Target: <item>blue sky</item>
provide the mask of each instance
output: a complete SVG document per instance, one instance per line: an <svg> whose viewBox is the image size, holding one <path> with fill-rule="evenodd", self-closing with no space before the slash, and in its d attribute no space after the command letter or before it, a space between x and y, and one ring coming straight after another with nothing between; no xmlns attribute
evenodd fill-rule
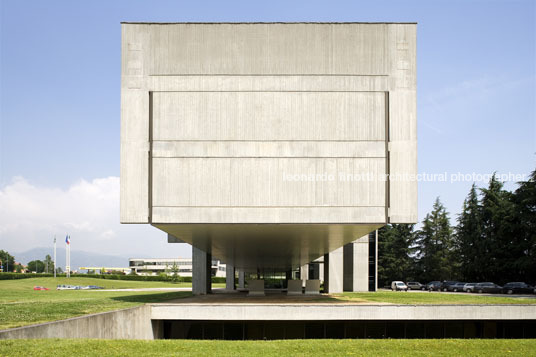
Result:
<svg viewBox="0 0 536 357"><path fill-rule="evenodd" d="M39 1L1 0L0 127L0 191L5 196L18 181L18 189L34 192L23 194L29 200L40 192L47 192L52 197L86 186L88 198L96 190L92 184L102 188L118 183L113 178L119 176L120 72L120 21L180 22L257 21L307 21L418 22L418 119L419 171L430 173L487 173L491 172L527 174L536 167L536 1L270 1ZM453 216L459 211L471 183L423 182L419 184L419 221L429 210L436 196L440 196ZM66 229L59 220L52 228L26 232L30 244L38 244L54 230ZM22 251L21 241L14 242L15 231L0 230L0 245ZM142 228L143 235L156 237L154 255L170 250L160 234ZM102 222L101 232L114 231L115 237L134 233L134 228L107 229ZM109 237L109 242L120 253L119 241ZM87 239L87 250L98 250ZM70 202L72 210L85 202Z"/></svg>

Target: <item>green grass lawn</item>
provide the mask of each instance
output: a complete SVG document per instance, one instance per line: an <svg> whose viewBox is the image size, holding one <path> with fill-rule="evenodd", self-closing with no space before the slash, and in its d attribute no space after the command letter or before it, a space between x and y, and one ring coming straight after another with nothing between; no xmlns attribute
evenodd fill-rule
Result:
<svg viewBox="0 0 536 357"><path fill-rule="evenodd" d="M498 296L487 296L476 294L449 294L438 292L426 292L378 291L376 292L352 293L335 294L331 297L344 301L367 302L381 302L386 303L415 305L422 304L536 304L536 298L518 298Z"/></svg>
<svg viewBox="0 0 536 357"><path fill-rule="evenodd" d="M429 340L291 340L265 341L209 341L167 340L145 341L49 339L50 340L0 340L0 356L71 356L75 355L92 356L230 356L304 356L308 355L325 356L433 356L536 356L536 340L455 340L451 339Z"/></svg>
<svg viewBox="0 0 536 357"><path fill-rule="evenodd" d="M85 278L35 278L15 280L0 280L0 329L17 327L32 324L69 318L86 314L131 307L150 302L156 302L183 297L192 295L189 291L179 292L157 292L153 291L143 292L119 291L115 292L83 290L55 290L57 284L82 285L96 285L111 289L134 288L190 287L191 283L179 283L132 281ZM34 291L33 287L37 285L48 287L50 291Z"/></svg>
<svg viewBox="0 0 536 357"><path fill-rule="evenodd" d="M84 278L55 278L48 277L16 280L0 280L0 329L5 329L38 323L58 320L87 314L107 311L131 307L146 303L157 302L184 297L192 295L189 291L149 291L141 292L121 291L55 290L56 285L60 284L83 285L98 285L109 289L140 288L191 287L191 283L153 282ZM337 300L363 302L382 302L400 304L536 304L536 299L487 296L472 294L463 295L438 293L413 293L380 291L372 293L353 293L335 294L330 297L320 298L321 302ZM35 285L49 287L50 291L33 291ZM225 284L213 284L214 287L223 287Z"/></svg>

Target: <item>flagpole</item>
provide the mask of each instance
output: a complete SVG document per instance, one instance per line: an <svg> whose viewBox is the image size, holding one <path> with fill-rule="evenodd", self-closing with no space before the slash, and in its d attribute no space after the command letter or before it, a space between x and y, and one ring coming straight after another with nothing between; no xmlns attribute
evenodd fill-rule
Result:
<svg viewBox="0 0 536 357"><path fill-rule="evenodd" d="M69 256L68 245L69 247L68 240L68 235L67 235L65 240L65 244L66 260L66 276L68 279L69 275L69 268L70 270L69 263Z"/></svg>
<svg viewBox="0 0 536 357"><path fill-rule="evenodd" d="M57 267L56 260L56 234L54 237L54 267L53 265L54 273L54 278L56 278L56 265Z"/></svg>

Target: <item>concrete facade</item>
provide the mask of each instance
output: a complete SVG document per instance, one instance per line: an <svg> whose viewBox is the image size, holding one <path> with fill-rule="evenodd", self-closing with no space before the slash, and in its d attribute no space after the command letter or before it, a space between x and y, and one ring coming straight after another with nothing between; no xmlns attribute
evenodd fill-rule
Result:
<svg viewBox="0 0 536 357"><path fill-rule="evenodd" d="M121 135L121 222L150 224L236 268L251 273L263 268L294 269L337 250L387 223L414 223L417 219L417 183L405 177L417 173L416 100L416 25L412 23L229 23L208 24L180 23L174 24L122 23ZM343 291L343 266L331 259L332 272L325 269L333 291Z"/></svg>

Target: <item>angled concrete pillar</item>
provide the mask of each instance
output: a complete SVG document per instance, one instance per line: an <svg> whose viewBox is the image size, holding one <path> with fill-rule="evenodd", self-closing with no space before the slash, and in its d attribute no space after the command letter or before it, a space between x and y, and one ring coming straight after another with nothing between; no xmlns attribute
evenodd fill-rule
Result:
<svg viewBox="0 0 536 357"><path fill-rule="evenodd" d="M212 264L211 259L211 254L192 246L192 293L195 295L202 295L207 294L211 292L211 266Z"/></svg>
<svg viewBox="0 0 536 357"><path fill-rule="evenodd" d="M242 289L246 288L245 287L245 272L243 270L239 270L238 273L238 287Z"/></svg>
<svg viewBox="0 0 536 357"><path fill-rule="evenodd" d="M351 243L345 244L343 253L344 259L344 280L343 287L344 291L362 292L369 290L369 243L368 234Z"/></svg>
<svg viewBox="0 0 536 357"><path fill-rule="evenodd" d="M330 293L339 293L343 292L343 246L333 251L324 255L324 288L325 292Z"/></svg>
<svg viewBox="0 0 536 357"><path fill-rule="evenodd" d="M234 266L228 263L226 265L226 290L235 290L235 270Z"/></svg>

